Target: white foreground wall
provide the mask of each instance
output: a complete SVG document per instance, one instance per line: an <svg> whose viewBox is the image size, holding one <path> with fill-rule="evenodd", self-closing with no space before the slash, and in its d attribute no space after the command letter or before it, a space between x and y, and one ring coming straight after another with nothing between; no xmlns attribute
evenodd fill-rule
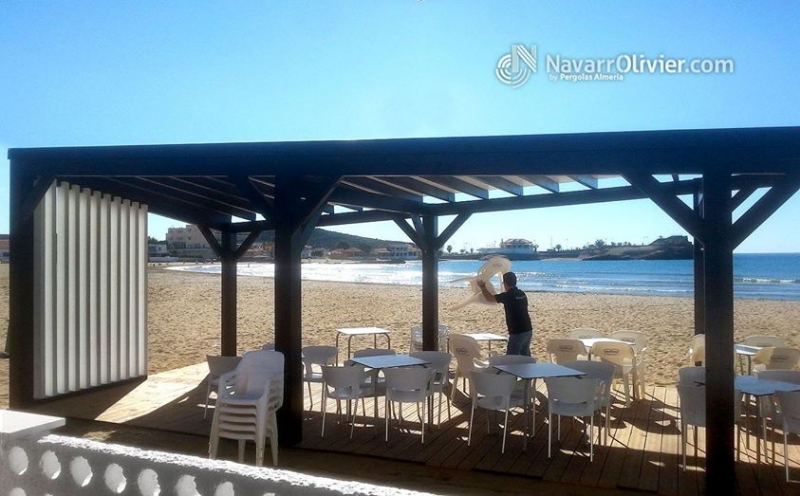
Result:
<svg viewBox="0 0 800 496"><path fill-rule="evenodd" d="M153 496L157 495L198 496L325 495L356 495L371 496L386 495L411 496L428 494L394 488L305 475L297 472L270 468L249 466L227 461L221 461L154 451L147 451L94 441L50 434L40 438L18 438L0 434L0 494L14 496L37 495L130 495Z"/></svg>

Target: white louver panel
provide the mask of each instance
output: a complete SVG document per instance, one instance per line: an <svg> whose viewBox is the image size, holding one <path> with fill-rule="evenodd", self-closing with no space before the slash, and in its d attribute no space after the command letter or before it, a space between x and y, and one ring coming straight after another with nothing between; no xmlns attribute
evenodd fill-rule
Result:
<svg viewBox="0 0 800 496"><path fill-rule="evenodd" d="M147 373L147 280L147 206L63 182L51 187L40 202L35 212L34 268L35 308L34 336L35 358L35 398L41 399L143 376Z"/></svg>

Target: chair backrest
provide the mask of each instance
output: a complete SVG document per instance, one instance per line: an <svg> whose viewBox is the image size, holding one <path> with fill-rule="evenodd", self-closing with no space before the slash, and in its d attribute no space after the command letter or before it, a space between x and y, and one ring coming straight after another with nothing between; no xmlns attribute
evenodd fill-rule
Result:
<svg viewBox="0 0 800 496"><path fill-rule="evenodd" d="M611 333L610 337L622 341L629 343L634 349L638 354L647 348L648 340L647 335L640 331L630 330L618 330Z"/></svg>
<svg viewBox="0 0 800 496"><path fill-rule="evenodd" d="M678 391L679 399L679 410L682 421L688 424L702 427L706 427L706 406L705 402L706 394L706 389L705 385L692 385L679 383L676 387ZM741 414L741 392L734 389L734 416L735 422L738 422Z"/></svg>
<svg viewBox="0 0 800 496"><path fill-rule="evenodd" d="M635 352L633 348L630 344L622 342L606 341L601 341L594 344L591 351L592 355L601 359L612 363L618 366L630 366L635 364Z"/></svg>
<svg viewBox="0 0 800 496"><path fill-rule="evenodd" d="M362 357L377 356L392 355L396 355L396 350L392 349L369 348L371 349L366 349L358 350L353 352L353 357Z"/></svg>
<svg viewBox="0 0 800 496"><path fill-rule="evenodd" d="M366 382L368 374L365 368L359 365L351 366L322 366L323 381L326 386L338 390L347 391L354 397L361 389L362 384Z"/></svg>
<svg viewBox="0 0 800 496"><path fill-rule="evenodd" d="M702 427L706 426L706 407L705 403L706 389L703 385L680 384L676 385L679 397L679 408L681 420L687 424Z"/></svg>
<svg viewBox="0 0 800 496"><path fill-rule="evenodd" d="M595 409L595 402L600 384L599 380L591 378L563 377L550 377L544 379L547 389L549 412L557 414L565 414L575 416L583 416L592 414Z"/></svg>
<svg viewBox="0 0 800 496"><path fill-rule="evenodd" d="M449 368L452 360L452 356L450 353L442 351L420 351L409 353L409 356L421 359L429 362L428 367L436 370L437 374L449 374Z"/></svg>
<svg viewBox="0 0 800 496"><path fill-rule="evenodd" d="M415 325L411 327L411 340L410 351L422 351L423 347L422 325ZM438 350L446 350L449 333L449 326L440 323L438 326Z"/></svg>
<svg viewBox="0 0 800 496"><path fill-rule="evenodd" d="M701 385L705 383L705 379L706 371L704 366L690 366L688 367L683 367L678 370L678 384L694 386L695 385Z"/></svg>
<svg viewBox="0 0 800 496"><path fill-rule="evenodd" d="M402 367L400 368L388 368L383 370L388 398L391 400L414 401L421 401L427 396L430 389L431 382L436 371L432 368L412 367Z"/></svg>
<svg viewBox="0 0 800 496"><path fill-rule="evenodd" d="M689 350L689 361L691 365L705 365L705 334L695 334L691 340Z"/></svg>
<svg viewBox="0 0 800 496"><path fill-rule="evenodd" d="M746 337L743 341L742 344L749 346L759 347L763 348L768 347L786 347L787 343L786 340L780 337L772 335L754 335Z"/></svg>
<svg viewBox="0 0 800 496"><path fill-rule="evenodd" d="M236 376L233 390L236 395L255 396L260 395L270 384L270 379L275 378L283 378L284 372L284 355L278 351L261 350L251 351L245 353L236 368Z"/></svg>
<svg viewBox="0 0 800 496"><path fill-rule="evenodd" d="M787 382L795 384L800 384L800 370L788 370L774 369L772 370L764 370L756 372L759 379L773 380Z"/></svg>
<svg viewBox="0 0 800 496"><path fill-rule="evenodd" d="M212 380L217 378L226 373L235 369L241 361L243 357L235 356L229 356L207 355L207 362L209 369L209 375Z"/></svg>
<svg viewBox="0 0 800 496"><path fill-rule="evenodd" d="M519 355L497 355L486 358L490 366L499 365L517 364L532 363L536 363L536 358L534 357Z"/></svg>
<svg viewBox="0 0 800 496"><path fill-rule="evenodd" d="M338 353L338 349L334 346L318 346L307 346L302 348L302 359L305 369L305 373L307 376L313 373L313 365L334 365L336 362Z"/></svg>
<svg viewBox="0 0 800 496"><path fill-rule="evenodd" d="M604 337L603 333L599 330L594 328L584 327L579 328L575 328L567 332L567 337L575 339L585 339L600 338Z"/></svg>
<svg viewBox="0 0 800 496"><path fill-rule="evenodd" d="M800 349L783 347L767 347L759 350L753 357L753 363L758 364L763 364L767 370L791 370L796 368L800 362Z"/></svg>
<svg viewBox="0 0 800 496"><path fill-rule="evenodd" d="M577 360L579 356L587 356L587 351L585 345L579 339L573 338L556 338L547 340L546 350L549 355L551 362L561 364L565 362L571 362Z"/></svg>
<svg viewBox="0 0 800 496"><path fill-rule="evenodd" d="M485 398L484 403L488 402L491 409L506 409L509 407L511 395L515 388L517 383L517 377L507 374L497 374L490 372L476 370L470 371L470 394L472 398L481 397Z"/></svg>
<svg viewBox="0 0 800 496"><path fill-rule="evenodd" d="M776 394L777 401L780 406L783 424L783 429L787 432L800 433L800 392L792 392L778 391Z"/></svg>
<svg viewBox="0 0 800 496"><path fill-rule="evenodd" d="M483 353L481 347L474 338L462 335L450 335L450 348L451 352L456 359L457 363L459 369L466 372L475 368L475 364L474 360L483 360Z"/></svg>

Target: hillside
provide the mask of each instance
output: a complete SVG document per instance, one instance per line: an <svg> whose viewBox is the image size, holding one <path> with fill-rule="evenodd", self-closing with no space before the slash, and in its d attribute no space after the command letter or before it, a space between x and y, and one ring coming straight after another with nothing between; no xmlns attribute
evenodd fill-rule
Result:
<svg viewBox="0 0 800 496"><path fill-rule="evenodd" d="M367 253L371 252L373 249L396 243L410 243L409 240L396 241L365 237L316 228L312 233L307 244L315 248L324 248L330 250L343 247L353 247L358 248ZM259 241L268 242L274 242L274 231L266 231L259 237Z"/></svg>

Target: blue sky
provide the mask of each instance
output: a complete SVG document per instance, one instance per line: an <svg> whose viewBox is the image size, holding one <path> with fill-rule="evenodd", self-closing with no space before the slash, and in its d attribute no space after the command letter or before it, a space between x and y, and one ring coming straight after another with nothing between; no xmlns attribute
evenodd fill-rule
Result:
<svg viewBox="0 0 800 496"><path fill-rule="evenodd" d="M433 0L236 2L156 1L121 2L3 1L0 10L0 233L9 232L7 148L52 146L265 141L523 134L800 125L799 3L778 1L697 2L693 1L562 1L558 2ZM545 248L555 245L578 246L597 240L638 243L685 232L648 200L612 204L475 215L449 240L454 249L486 247L508 237L525 237ZM620 55L692 59L732 59L735 67L733 74L626 74L624 81L551 81L543 60L548 55L577 60L615 58ZM800 252L800 203L796 196L739 247L738 252ZM539 71L517 89L502 83L494 74L498 62L516 44L538 47ZM402 232L389 222L339 228L350 233L390 239L406 239ZM168 226L181 224L152 216L150 234L162 240Z"/></svg>

